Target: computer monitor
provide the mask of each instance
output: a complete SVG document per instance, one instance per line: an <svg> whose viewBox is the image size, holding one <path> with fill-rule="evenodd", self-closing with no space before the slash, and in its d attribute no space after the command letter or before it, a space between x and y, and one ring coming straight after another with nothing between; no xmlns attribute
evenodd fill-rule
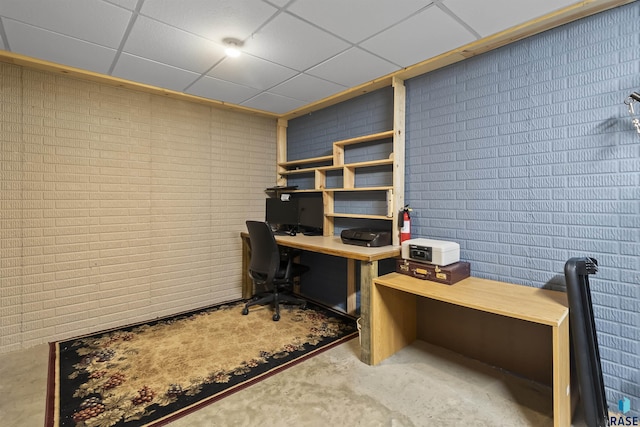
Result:
<svg viewBox="0 0 640 427"><path fill-rule="evenodd" d="M323 200L321 196L310 196L306 197L301 197L297 199L298 203L298 224L301 231L316 234L322 234L324 220L323 205Z"/></svg>
<svg viewBox="0 0 640 427"><path fill-rule="evenodd" d="M283 201L279 198L266 198L266 215L265 219L272 227L287 228L296 227L298 223L298 202L294 199L287 201Z"/></svg>

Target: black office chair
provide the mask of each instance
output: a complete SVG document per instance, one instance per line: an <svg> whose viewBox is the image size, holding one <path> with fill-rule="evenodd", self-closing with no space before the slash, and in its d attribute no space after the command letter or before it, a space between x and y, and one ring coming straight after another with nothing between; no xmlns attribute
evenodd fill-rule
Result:
<svg viewBox="0 0 640 427"><path fill-rule="evenodd" d="M285 303L299 304L304 307L307 301L282 292L293 287L293 278L299 276L310 268L293 262L293 254L288 251L281 251L275 239L268 223L256 221L246 221L249 234L251 253L249 272L257 288L266 287L266 292L259 293L246 303L241 314L248 315L250 306L272 303L275 311L272 319L277 322L280 318L279 303Z"/></svg>

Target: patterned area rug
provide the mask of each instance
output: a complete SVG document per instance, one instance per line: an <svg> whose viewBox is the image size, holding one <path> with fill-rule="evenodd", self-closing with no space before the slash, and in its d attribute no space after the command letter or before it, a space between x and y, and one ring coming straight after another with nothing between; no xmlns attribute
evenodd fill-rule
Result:
<svg viewBox="0 0 640 427"><path fill-rule="evenodd" d="M296 307L282 307L280 322L271 321L272 311L268 306L253 308L248 316L241 315L243 302L238 301L147 323L50 344L50 360L46 425L57 427L159 426L262 379L357 335L356 320L310 303L303 309Z"/></svg>

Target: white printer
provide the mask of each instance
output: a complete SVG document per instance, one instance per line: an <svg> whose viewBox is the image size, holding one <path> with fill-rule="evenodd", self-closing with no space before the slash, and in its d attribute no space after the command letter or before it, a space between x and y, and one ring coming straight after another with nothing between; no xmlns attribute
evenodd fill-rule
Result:
<svg viewBox="0 0 640 427"><path fill-rule="evenodd" d="M401 255L403 259L427 263L444 266L458 262L460 259L460 247L458 243L448 241L434 240L422 238L405 240L401 245Z"/></svg>

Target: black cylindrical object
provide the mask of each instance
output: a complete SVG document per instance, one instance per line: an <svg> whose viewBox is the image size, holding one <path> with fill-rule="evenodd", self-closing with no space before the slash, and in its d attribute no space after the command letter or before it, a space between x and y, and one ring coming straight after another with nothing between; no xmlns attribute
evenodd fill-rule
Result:
<svg viewBox="0 0 640 427"><path fill-rule="evenodd" d="M589 427L604 427L608 425L608 411L601 367L599 350L597 337L588 275L597 273L597 260L585 257L583 258L570 258L565 265L565 276L567 293L570 311L570 324L580 392L582 398L585 420Z"/></svg>

